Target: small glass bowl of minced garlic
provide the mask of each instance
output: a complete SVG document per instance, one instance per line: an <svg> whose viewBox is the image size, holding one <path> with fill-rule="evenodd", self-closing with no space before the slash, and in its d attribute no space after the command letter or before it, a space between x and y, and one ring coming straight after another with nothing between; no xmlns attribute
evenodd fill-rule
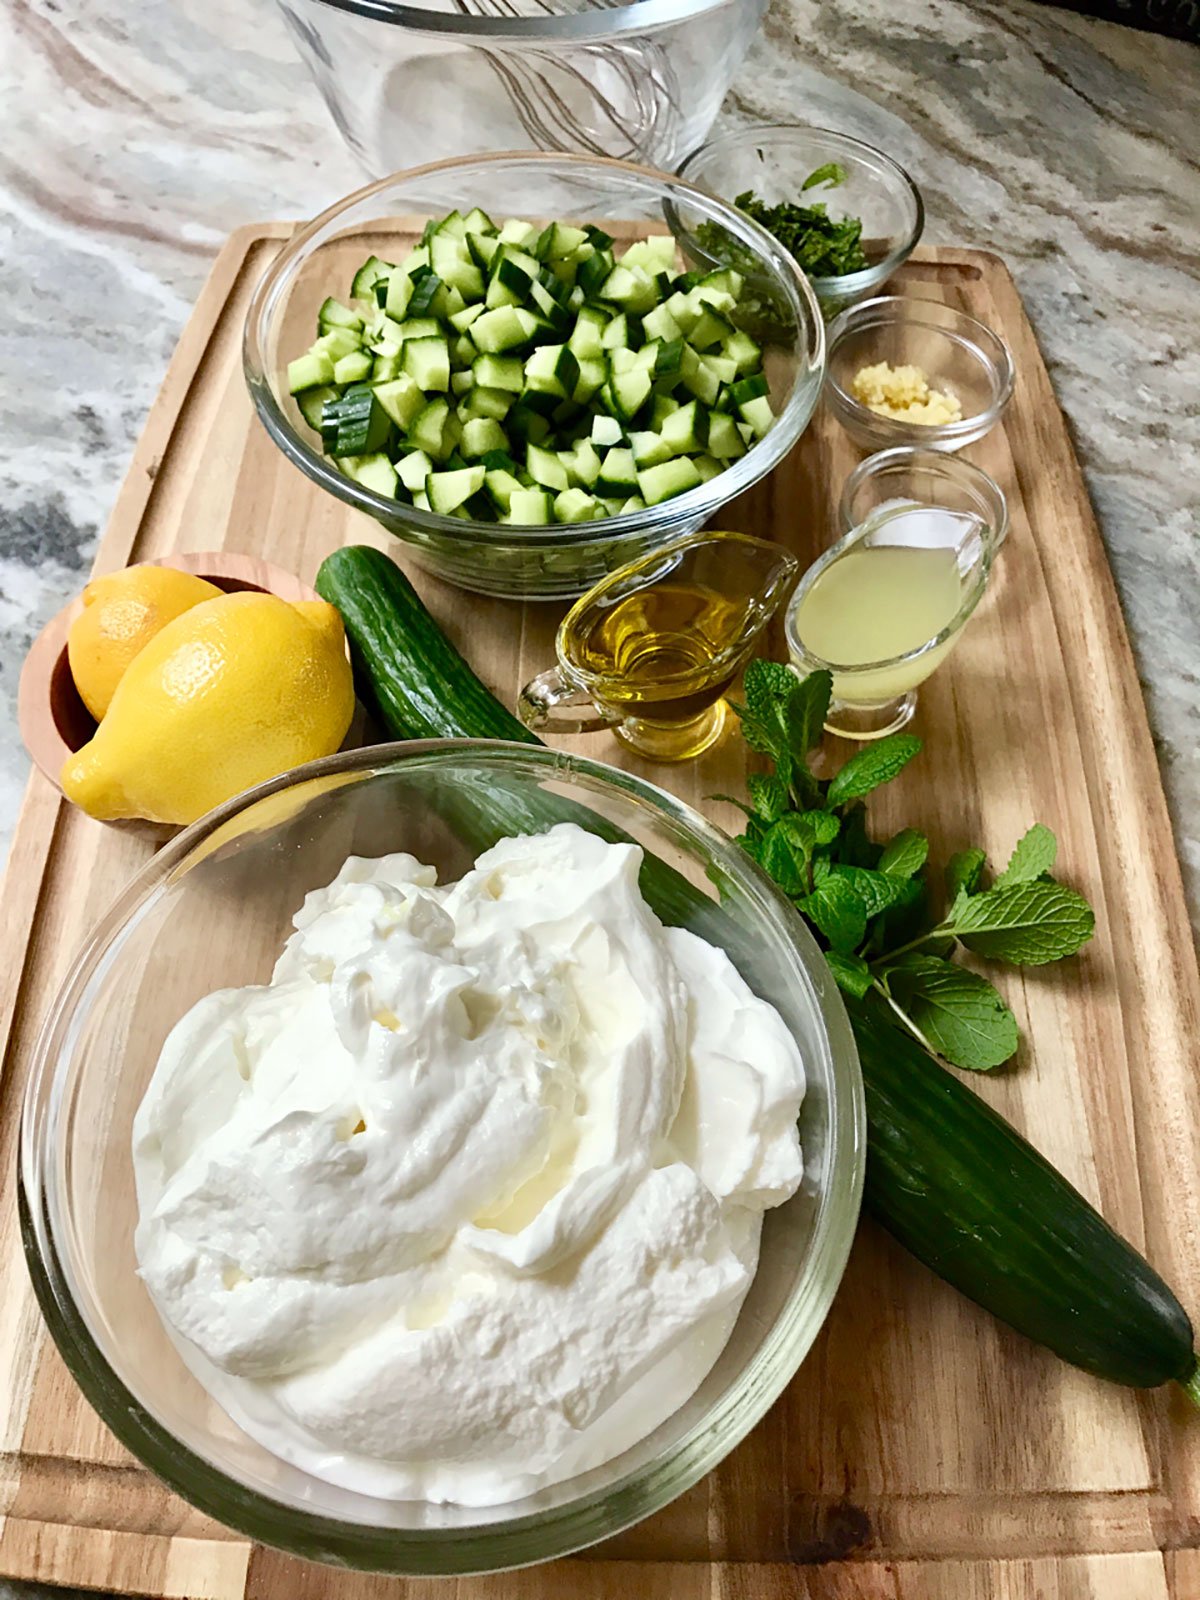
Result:
<svg viewBox="0 0 1200 1600"><path fill-rule="evenodd" d="M1013 359L1004 341L978 320L936 301L902 295L869 299L842 312L829 327L825 395L832 413L860 447L872 451L907 443L943 451L955 451L981 438L996 424L1011 395L1014 377Z"/></svg>

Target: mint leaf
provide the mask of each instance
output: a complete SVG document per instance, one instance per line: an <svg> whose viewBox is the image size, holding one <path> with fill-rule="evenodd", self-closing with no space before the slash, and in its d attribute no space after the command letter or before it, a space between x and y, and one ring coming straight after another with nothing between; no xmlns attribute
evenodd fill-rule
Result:
<svg viewBox="0 0 1200 1600"><path fill-rule="evenodd" d="M825 958L838 985L844 992L859 1000L871 989L872 975L866 962L858 955L844 955L830 949Z"/></svg>
<svg viewBox="0 0 1200 1600"><path fill-rule="evenodd" d="M765 723L752 716L745 707L731 700L730 704L741 720L741 734L747 745L755 752L771 759L780 765L790 765L790 753L787 749L782 731L776 723Z"/></svg>
<svg viewBox="0 0 1200 1600"><path fill-rule="evenodd" d="M1041 823L1035 823L1018 842L1005 870L996 880L994 887L1005 887L1046 877L1052 872L1057 854L1057 841L1053 832Z"/></svg>
<svg viewBox="0 0 1200 1600"><path fill-rule="evenodd" d="M743 685L746 707L752 717L761 721L772 722L776 719L779 705L787 701L799 681L795 673L786 664L763 658L756 658L749 663L745 671Z"/></svg>
<svg viewBox="0 0 1200 1600"><path fill-rule="evenodd" d="M947 893L951 902L956 902L961 896L974 894L979 886L986 863L986 853L981 849L974 847L953 854L944 870Z"/></svg>
<svg viewBox="0 0 1200 1600"><path fill-rule="evenodd" d="M819 846L831 844L837 837L841 826L838 818L825 811L810 810L801 812L789 812L781 819L781 825L796 844L809 851Z"/></svg>
<svg viewBox="0 0 1200 1600"><path fill-rule="evenodd" d="M985 1071L1010 1059L1019 1045L1019 1032L1014 1015L991 984L977 974L944 960L926 956L910 957L884 975L886 990L911 1022L917 1033L935 1052L954 1065L968 1070Z"/></svg>
<svg viewBox="0 0 1200 1600"><path fill-rule="evenodd" d="M780 820L770 827L763 839L758 860L784 894L792 898L808 893L808 850L798 845L785 824L785 820Z"/></svg>
<svg viewBox="0 0 1200 1600"><path fill-rule="evenodd" d="M788 808L790 799L787 783L777 775L751 774L746 780L754 810L768 823L778 820Z"/></svg>
<svg viewBox="0 0 1200 1600"><path fill-rule="evenodd" d="M991 889L955 903L943 931L954 934L970 949L983 956L1016 964L1041 965L1073 954L1094 934L1095 916L1083 895L1059 883L1036 881Z"/></svg>
<svg viewBox="0 0 1200 1600"><path fill-rule="evenodd" d="M812 171L801 185L801 192L820 186L838 186L845 182L847 176L846 169L838 162L829 162Z"/></svg>
<svg viewBox="0 0 1200 1600"><path fill-rule="evenodd" d="M786 724L793 754L800 763L805 763L808 754L821 740L829 707L832 690L832 676L828 671L818 670L799 680L791 673L793 687L786 707Z"/></svg>
<svg viewBox="0 0 1200 1600"><path fill-rule="evenodd" d="M903 878L911 878L925 865L929 850L929 843L927 838L915 829L907 828L896 834L885 847L878 863L878 870L886 875Z"/></svg>
<svg viewBox="0 0 1200 1600"><path fill-rule="evenodd" d="M823 880L813 892L798 902L800 910L823 934L834 951L850 955L866 936L867 913L862 900L852 885L843 878L831 874Z"/></svg>
<svg viewBox="0 0 1200 1600"><path fill-rule="evenodd" d="M861 798L895 778L921 748L921 741L913 735L895 734L861 750L844 765L830 782L827 794L828 805L840 805L850 800Z"/></svg>
<svg viewBox="0 0 1200 1600"><path fill-rule="evenodd" d="M835 863L832 869L834 875L850 883L862 900L868 917L873 917L896 905L908 902L910 897L910 883L908 879L888 875L880 871Z"/></svg>

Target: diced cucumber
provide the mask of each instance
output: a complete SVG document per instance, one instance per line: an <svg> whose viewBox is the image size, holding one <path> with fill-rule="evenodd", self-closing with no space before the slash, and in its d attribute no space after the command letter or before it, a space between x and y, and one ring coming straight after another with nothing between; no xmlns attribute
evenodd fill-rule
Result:
<svg viewBox="0 0 1200 1600"><path fill-rule="evenodd" d="M681 353L680 372L684 386L696 397L710 407L715 403L720 389L720 381L689 344L684 343Z"/></svg>
<svg viewBox="0 0 1200 1600"><path fill-rule="evenodd" d="M475 233L493 234L497 231L494 224L486 212L476 206L464 217L464 230L467 235Z"/></svg>
<svg viewBox="0 0 1200 1600"><path fill-rule="evenodd" d="M670 343L683 338L683 332L665 303L657 306L643 318L644 331L648 337Z"/></svg>
<svg viewBox="0 0 1200 1600"><path fill-rule="evenodd" d="M712 412L709 417L709 428L707 444L708 451L720 460L727 461L737 458L745 453L745 446L732 416L721 412Z"/></svg>
<svg viewBox="0 0 1200 1600"><path fill-rule="evenodd" d="M289 392L295 394L320 386L328 386L334 379L334 362L327 351L313 350L289 362L287 372Z"/></svg>
<svg viewBox="0 0 1200 1600"><path fill-rule="evenodd" d="M471 258L464 237L454 236L442 230L431 239L429 248L432 269L445 284L459 292L468 301L481 299L484 292L483 277L479 267Z"/></svg>
<svg viewBox="0 0 1200 1600"><path fill-rule="evenodd" d="M435 301L442 286L442 279L430 268L426 267L412 277L412 289L407 311L414 317L423 317L431 314L436 315Z"/></svg>
<svg viewBox="0 0 1200 1600"><path fill-rule="evenodd" d="M619 514L625 514L646 509L646 504L639 494L629 498L621 507Z"/></svg>
<svg viewBox="0 0 1200 1600"><path fill-rule="evenodd" d="M600 355L603 347L602 336L609 322L609 318L600 308L584 306L578 312L573 330L567 341L569 347L579 359Z"/></svg>
<svg viewBox="0 0 1200 1600"><path fill-rule="evenodd" d="M520 488L512 493L506 521L518 524L530 525L550 523L553 519L551 499L544 488Z"/></svg>
<svg viewBox="0 0 1200 1600"><path fill-rule="evenodd" d="M391 381L401 374L402 364L400 349L389 351L385 354L381 354L374 357L370 378L373 385L377 385Z"/></svg>
<svg viewBox="0 0 1200 1600"><path fill-rule="evenodd" d="M557 521L567 524L594 520L601 509L595 497L582 488L568 488L557 495L554 501L554 513Z"/></svg>
<svg viewBox="0 0 1200 1600"><path fill-rule="evenodd" d="M702 359L708 369L722 385L732 383L737 378L737 363L732 359L714 350L706 354Z"/></svg>
<svg viewBox="0 0 1200 1600"><path fill-rule="evenodd" d="M446 340L441 338L406 339L403 349L403 370L412 377L424 391L444 392L449 389L450 369L450 356Z"/></svg>
<svg viewBox="0 0 1200 1600"><path fill-rule="evenodd" d="M595 396L607 379L608 373L607 364L601 356L579 358L579 377L572 398L577 404L585 404Z"/></svg>
<svg viewBox="0 0 1200 1600"><path fill-rule="evenodd" d="M526 312L512 305L485 312L471 325L470 336L479 351L485 353L499 353L519 348L529 343L537 322Z"/></svg>
<svg viewBox="0 0 1200 1600"><path fill-rule="evenodd" d="M721 314L706 304L687 338L697 351L705 352L721 344L735 332L733 325Z"/></svg>
<svg viewBox="0 0 1200 1600"><path fill-rule="evenodd" d="M616 418L602 414L598 414L593 418L590 436L593 444L605 448L619 444L624 436L620 423Z"/></svg>
<svg viewBox="0 0 1200 1600"><path fill-rule="evenodd" d="M524 368L526 389L537 394L545 394L569 399L573 394L580 375L579 363L571 350L564 344L539 346L526 361Z"/></svg>
<svg viewBox="0 0 1200 1600"><path fill-rule="evenodd" d="M725 468L725 464L706 453L695 458L695 467L702 481L707 482L721 473Z"/></svg>
<svg viewBox="0 0 1200 1600"><path fill-rule="evenodd" d="M431 510L444 515L451 513L467 501L483 487L486 474L482 464L457 470L430 473L426 481L426 492Z"/></svg>
<svg viewBox="0 0 1200 1600"><path fill-rule="evenodd" d="M331 384L303 390L299 395L297 404L307 424L316 431L320 431L324 404L328 400L336 400L339 392Z"/></svg>
<svg viewBox="0 0 1200 1600"><path fill-rule="evenodd" d="M580 262L576 275L576 281L586 298L595 298L614 269L614 258L610 249L597 248L592 256Z"/></svg>
<svg viewBox="0 0 1200 1600"><path fill-rule="evenodd" d="M595 483L596 493L603 497L618 497L623 500L638 491L640 486L632 449L626 448L612 448L607 452Z"/></svg>
<svg viewBox="0 0 1200 1600"><path fill-rule="evenodd" d="M490 355L477 355L472 367L475 382L481 387L503 389L519 395L525 385L524 365L519 358Z"/></svg>
<svg viewBox="0 0 1200 1600"><path fill-rule="evenodd" d="M396 469L386 454L377 453L358 458L354 475L356 481L364 487L386 497L395 498L398 480Z"/></svg>
<svg viewBox="0 0 1200 1600"><path fill-rule="evenodd" d="M701 309L692 304L688 296L679 291L674 291L663 304L686 340L699 318Z"/></svg>
<svg viewBox="0 0 1200 1600"><path fill-rule="evenodd" d="M333 375L334 383L338 385L347 385L363 381L372 375L374 364L372 356L367 351L355 350L342 357L334 363Z"/></svg>
<svg viewBox="0 0 1200 1600"><path fill-rule="evenodd" d="M400 459L397 465L397 472L400 481L409 492L414 494L424 490L426 480L433 468L432 460L422 450L412 450Z"/></svg>
<svg viewBox="0 0 1200 1600"><path fill-rule="evenodd" d="M630 445L635 465L639 469L658 465L672 459L676 453L663 439L660 433L649 431L638 431L630 434Z"/></svg>
<svg viewBox="0 0 1200 1600"><path fill-rule="evenodd" d="M729 395L730 403L737 408L749 401L769 395L769 388L765 375L758 373L739 379L730 386Z"/></svg>
<svg viewBox="0 0 1200 1600"><path fill-rule="evenodd" d="M536 240L537 232L532 224L514 218L506 220L499 232L500 243L518 246L530 244Z"/></svg>
<svg viewBox="0 0 1200 1600"><path fill-rule="evenodd" d="M588 242L586 233L580 228L557 221L549 224L538 238L535 251L539 259L545 261L563 258L571 255L584 244Z"/></svg>
<svg viewBox="0 0 1200 1600"><path fill-rule="evenodd" d="M774 416L769 398L765 396L759 396L740 405L739 409L741 417L753 430L756 438L761 438L768 432L774 421Z"/></svg>
<svg viewBox="0 0 1200 1600"><path fill-rule="evenodd" d="M486 471L485 480L485 490L501 513L508 513L511 509L512 496L523 489L521 482L512 472L504 469L491 469Z"/></svg>
<svg viewBox="0 0 1200 1600"><path fill-rule="evenodd" d="M478 302L466 306L463 310L452 314L449 320L452 327L459 333L466 333L475 320L484 313L484 306Z"/></svg>
<svg viewBox="0 0 1200 1600"><path fill-rule="evenodd" d="M526 447L526 464L527 470L536 483L548 489L559 492L570 487L567 470L556 454L531 442Z"/></svg>
<svg viewBox="0 0 1200 1600"><path fill-rule="evenodd" d="M629 246L621 259L623 266L640 268L653 278L661 272L671 274L675 271L677 249L674 237L670 235L652 235Z"/></svg>
<svg viewBox="0 0 1200 1600"><path fill-rule="evenodd" d="M651 374L640 365L622 373L611 372L607 386L616 415L624 422L631 421L651 395L653 383Z"/></svg>
<svg viewBox="0 0 1200 1600"><path fill-rule="evenodd" d="M372 455L382 450L391 438L393 427L392 421L369 387L359 386L347 391L333 407L327 407L323 417L322 433L325 438L325 419L336 420L336 430L330 453L338 457ZM331 409L335 417L330 418Z"/></svg>
<svg viewBox="0 0 1200 1600"><path fill-rule="evenodd" d="M686 456L658 465L638 471L638 483L641 495L647 507L653 506L698 486L703 481L693 461Z"/></svg>
<svg viewBox="0 0 1200 1600"><path fill-rule="evenodd" d="M469 253L474 261L481 269L486 271L500 248L499 237L472 231L467 234L466 241Z"/></svg>
<svg viewBox="0 0 1200 1600"><path fill-rule="evenodd" d="M395 268L390 274L386 282L386 292L383 303L383 307L389 317L398 320L403 319L407 314L412 301L414 288L413 281L406 272Z"/></svg>
<svg viewBox="0 0 1200 1600"><path fill-rule="evenodd" d="M335 326L341 326L357 332L363 328L363 318L334 297L328 297L323 303L318 313L318 326L322 333Z"/></svg>
<svg viewBox="0 0 1200 1600"><path fill-rule="evenodd" d="M424 452L435 461L445 460L453 449L455 441L448 425L450 415L448 401L438 398L426 405L411 424L408 431L408 441L411 446Z"/></svg>
<svg viewBox="0 0 1200 1600"><path fill-rule="evenodd" d="M374 393L379 403L402 431L407 431L415 419L427 404L426 397L419 384L408 374L400 374L396 379L375 386Z"/></svg>
<svg viewBox="0 0 1200 1600"><path fill-rule="evenodd" d="M755 341L746 332L736 328L734 333L725 340L722 352L730 359L734 361L739 375L755 372L761 363L761 351Z"/></svg>
<svg viewBox="0 0 1200 1600"><path fill-rule="evenodd" d="M471 390L465 403L459 409L464 423L479 418L490 418L497 421L503 421L508 414L515 398L511 392L507 390L476 385Z"/></svg>
<svg viewBox="0 0 1200 1600"><path fill-rule="evenodd" d="M673 396L665 394L657 394L654 400L649 419L651 429L659 432L665 419L675 411L679 409L680 403Z"/></svg>
<svg viewBox="0 0 1200 1600"><path fill-rule="evenodd" d="M625 266L623 257L601 285L598 293L600 298L620 306L625 310L640 313L651 311L658 301L657 289L653 278L637 266Z"/></svg>
<svg viewBox="0 0 1200 1600"><path fill-rule="evenodd" d="M507 437L498 420L485 417L481 417L465 421L461 444L462 454L469 459L481 457L490 451L506 449Z"/></svg>
<svg viewBox="0 0 1200 1600"><path fill-rule="evenodd" d="M661 430L662 439L676 455L702 452L706 447L709 430L709 410L698 401L694 400L673 413L664 420Z"/></svg>
<svg viewBox="0 0 1200 1600"><path fill-rule="evenodd" d="M590 439L585 438L577 443L571 457L568 473L578 481L580 485L590 490L594 487L601 472L601 458Z"/></svg>
<svg viewBox="0 0 1200 1600"><path fill-rule="evenodd" d="M470 368L451 371L450 377L450 390L455 396L464 397L474 386L474 378Z"/></svg>
<svg viewBox="0 0 1200 1600"><path fill-rule="evenodd" d="M371 296L376 281L389 275L392 270L392 265L373 255L355 273L351 286L351 297L358 299L365 299Z"/></svg>

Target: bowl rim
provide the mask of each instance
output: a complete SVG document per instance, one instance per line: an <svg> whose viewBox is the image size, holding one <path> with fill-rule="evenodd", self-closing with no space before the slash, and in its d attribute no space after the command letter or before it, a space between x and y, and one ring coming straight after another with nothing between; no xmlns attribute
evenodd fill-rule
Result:
<svg viewBox="0 0 1200 1600"><path fill-rule="evenodd" d="M389 526L401 521L416 534L435 534L455 544L537 551L568 549L706 518L772 471L795 444L814 411L825 375L827 343L823 315L813 287L787 251L768 232L717 197L666 172L613 158L539 151L501 151L445 159L394 172L347 195L301 226L284 244L256 285L246 312L242 345L244 377L261 423L288 460L329 493ZM312 240L344 214L398 184L443 173L513 163L623 173L659 186L668 202L678 193L749 243L772 270L768 281L783 288L800 330L807 318L811 336L780 413L764 437L709 481L655 506L579 524L498 525L437 514L376 493L345 476L295 430L276 398L263 349L271 320Z"/></svg>
<svg viewBox="0 0 1200 1600"><path fill-rule="evenodd" d="M915 442L889 446L865 457L847 476L838 500L838 517L845 533L853 531L865 518L852 518L850 510L854 497L864 484L897 468L918 467L925 471L962 481L979 492L982 499L991 501L995 515L994 526L997 550L1004 544L1011 526L1007 497L997 480L975 463L957 454L937 450Z"/></svg>
<svg viewBox="0 0 1200 1600"><path fill-rule="evenodd" d="M456 1575L503 1570L565 1555L608 1537L659 1510L713 1469L755 1426L794 1376L826 1319L854 1239L865 1174L865 1099L856 1046L841 996L810 931L770 880L723 832L685 802L631 772L546 746L495 740L434 740L391 743L344 752L305 764L238 795L182 831L129 881L75 956L39 1034L24 1093L20 1130L18 1204L23 1247L38 1303L64 1362L101 1418L124 1446L188 1502L244 1535L310 1559L407 1575ZM682 1439L618 1481L556 1506L501 1522L461 1528L401 1530L318 1514L249 1488L177 1440L115 1372L87 1322L56 1239L61 1197L46 1180L65 1103L60 1058L77 1025L75 1017L102 965L117 950L133 916L167 890L187 858L245 810L286 789L355 771L364 775L424 763L453 765L465 758L498 761L502 768L530 763L557 782L577 776L633 797L676 830L732 864L757 915L791 942L812 1012L823 1033L830 1111L830 1171L814 1223L808 1268L778 1315L770 1343Z"/></svg>
<svg viewBox="0 0 1200 1600"><path fill-rule="evenodd" d="M619 5L597 6L590 0L573 0L572 9L536 16L482 16L438 11L396 0L318 0L329 9L421 33L447 35L469 41L529 43L548 40L586 41L618 39L688 22L711 11L736 6L762 13L768 0L622 0Z"/></svg>
<svg viewBox="0 0 1200 1600"><path fill-rule="evenodd" d="M793 122L772 122L731 130L707 141L689 156L679 168L680 176L700 182L698 171L704 157L765 139L782 143L789 135L813 137L887 173L914 204L915 218L906 238L878 262L852 273L837 275L807 275L818 296L840 297L882 284L908 259L924 234L925 208L921 191L907 169L881 148L861 139L834 129Z"/></svg>
<svg viewBox="0 0 1200 1600"><path fill-rule="evenodd" d="M841 311L830 325L825 385L833 400L832 408L844 427L849 422L871 428L879 437L897 443L928 445L935 441L972 443L996 423L1011 399L1015 383L1015 362L1006 340L981 320L940 300L919 296L884 295L866 299ZM997 389L995 397L987 407L948 424L921 424L882 416L863 404L837 381L831 360L841 342L864 325L883 327L906 324L924 328L954 343L972 346L977 359L987 368Z"/></svg>

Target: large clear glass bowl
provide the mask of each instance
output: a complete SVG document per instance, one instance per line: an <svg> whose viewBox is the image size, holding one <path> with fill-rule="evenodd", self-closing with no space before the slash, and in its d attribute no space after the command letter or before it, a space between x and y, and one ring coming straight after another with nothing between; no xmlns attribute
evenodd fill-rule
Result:
<svg viewBox="0 0 1200 1600"><path fill-rule="evenodd" d="M285 19L343 138L371 176L378 177L419 158L433 160L485 151L522 148L612 156L672 170L704 139L766 10L767 0L411 0L278 0Z"/></svg>
<svg viewBox="0 0 1200 1600"><path fill-rule="evenodd" d="M626 164L583 157L502 154L434 164L394 175L343 200L306 226L283 248L258 286L247 314L243 362L253 401L270 436L294 464L336 498L371 515L425 567L461 587L504 598L561 599L580 595L608 571L702 525L733 498L774 468L807 426L818 399L824 372L824 325L813 291L790 257L767 233L723 202L669 176ZM764 366L777 419L761 441L712 480L660 505L586 524L517 527L459 519L417 509L364 488L339 471L287 392L286 365L316 338L317 311L326 295L348 295L352 273L373 252L385 256L414 241L427 219L477 206L497 218L590 220L629 240L649 232L690 231L705 219L721 223L753 256L770 286L776 313L764 338Z"/></svg>
<svg viewBox="0 0 1200 1600"><path fill-rule="evenodd" d="M606 1537L657 1510L711 1470L755 1424L792 1378L820 1328L840 1279L856 1222L863 1176L864 1137L861 1081L848 1022L827 968L800 919L738 846L670 795L622 771L546 749L491 742L432 742L380 746L314 762L229 802L179 835L131 883L79 954L37 1046L22 1125L20 1203L27 1257L46 1320L68 1366L112 1432L151 1469L200 1509L254 1538L320 1560L413 1575L500 1569L555 1557ZM135 1270L131 1123L169 1029L190 1006L217 987L265 982L305 893L330 881L347 855L409 850L453 880L497 834L539 830L559 818L574 818L608 836L632 836L655 858L642 884L665 916L723 943L751 986L777 1006L800 1044L809 1081L800 1124L808 1177L793 1200L766 1215L759 1270L727 1347L695 1396L647 1439L603 1467L516 1503L484 1510L384 1501L333 1488L280 1461L244 1435L203 1391L172 1345Z"/></svg>

